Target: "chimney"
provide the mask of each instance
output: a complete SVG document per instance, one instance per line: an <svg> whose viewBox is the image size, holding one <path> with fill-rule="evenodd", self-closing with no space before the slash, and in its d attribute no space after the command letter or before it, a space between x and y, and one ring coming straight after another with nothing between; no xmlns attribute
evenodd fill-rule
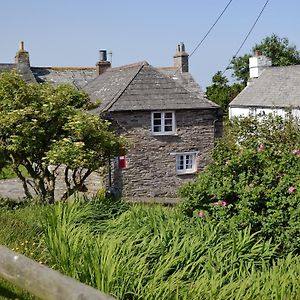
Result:
<svg viewBox="0 0 300 300"><path fill-rule="evenodd" d="M254 52L254 56L250 57L249 60L250 79L253 78L258 78L262 72L264 70L268 67L272 66L272 62L271 59L270 59L264 55L261 54L263 53L259 50L257 50Z"/></svg>
<svg viewBox="0 0 300 300"><path fill-rule="evenodd" d="M181 43L177 45L177 47L175 55L173 56L174 58L174 67L179 71L183 73L183 72L187 72L189 71L188 58L189 55L185 52L185 46L183 42L181 42Z"/></svg>
<svg viewBox="0 0 300 300"><path fill-rule="evenodd" d="M100 50L99 53L99 62L96 63L96 69L97 75L100 75L106 71L106 69L107 69L111 67L111 62L107 61L107 51L105 50Z"/></svg>
<svg viewBox="0 0 300 300"><path fill-rule="evenodd" d="M15 63L17 64L21 64L25 65L30 66L29 55L29 54L24 48L24 43L22 40L19 45L19 49L17 53L16 54L15 59Z"/></svg>

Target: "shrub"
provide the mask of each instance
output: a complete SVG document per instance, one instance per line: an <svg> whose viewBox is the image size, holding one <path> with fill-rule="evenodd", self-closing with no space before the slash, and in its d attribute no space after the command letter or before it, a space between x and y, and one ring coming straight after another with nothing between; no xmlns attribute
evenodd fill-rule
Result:
<svg viewBox="0 0 300 300"><path fill-rule="evenodd" d="M270 115L257 118L249 117L229 122L225 136L219 141L212 154L213 162L204 172L200 174L196 181L186 185L179 191L184 199L181 205L182 210L188 214L196 213L200 211L205 215L216 221L222 221L233 220L238 227L244 228L250 225L253 231L260 231L265 238L272 238L276 242L280 242L284 250L296 250L300 252L300 137L299 123L292 118L285 120L277 116Z"/></svg>

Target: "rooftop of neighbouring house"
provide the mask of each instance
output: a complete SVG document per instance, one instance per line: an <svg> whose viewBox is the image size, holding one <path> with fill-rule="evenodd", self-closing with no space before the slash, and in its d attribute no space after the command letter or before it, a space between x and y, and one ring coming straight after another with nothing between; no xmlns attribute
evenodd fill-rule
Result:
<svg viewBox="0 0 300 300"><path fill-rule="evenodd" d="M300 107L300 65L283 66L277 67L271 66L271 63L262 65L260 65L260 61L258 58L255 65L251 67L251 59L250 62L250 76L251 74L251 70L255 69L253 73L257 75L249 80L248 84L242 92L230 103L230 107L271 107ZM263 58L261 62L265 61ZM255 57L253 57L253 58L255 62Z"/></svg>
<svg viewBox="0 0 300 300"><path fill-rule="evenodd" d="M204 97L204 93L188 71L188 55L185 51L185 47L183 43L178 45L174 57L174 66L170 67L157 68L153 67L146 62L143 62L112 68L111 63L107 61L106 50L100 50L100 58L95 67L33 67L30 65L29 54L24 47L24 42L21 41L19 49L15 57L15 63L7 64L0 64L0 72L7 71L15 69L21 74L25 81L43 83L45 82L56 85L61 84L70 84L79 89L84 89L90 96L92 101L100 100L102 102L100 107L94 112L111 111L133 110L178 109L188 109L217 108L218 106Z"/></svg>

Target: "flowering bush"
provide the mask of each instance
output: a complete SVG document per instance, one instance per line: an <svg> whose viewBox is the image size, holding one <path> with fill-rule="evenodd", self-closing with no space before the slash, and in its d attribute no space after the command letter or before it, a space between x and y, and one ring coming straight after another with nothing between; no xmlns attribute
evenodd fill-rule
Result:
<svg viewBox="0 0 300 300"><path fill-rule="evenodd" d="M274 116L260 116L259 120L251 117L233 120L227 125L225 135L218 143L212 153L213 161L199 176L197 180L184 186L179 192L184 199L181 204L181 208L189 215L201 211L209 220L222 221L232 221L237 226L243 228L250 225L253 231L260 231L264 237L271 238L276 242L280 242L283 248L287 250L296 250L300 253L300 128L297 121L291 118L287 120Z"/></svg>

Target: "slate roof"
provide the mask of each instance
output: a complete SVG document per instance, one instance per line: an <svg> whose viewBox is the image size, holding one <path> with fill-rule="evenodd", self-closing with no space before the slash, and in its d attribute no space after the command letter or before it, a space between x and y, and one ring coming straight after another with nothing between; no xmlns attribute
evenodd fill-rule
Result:
<svg viewBox="0 0 300 300"><path fill-rule="evenodd" d="M251 107L300 107L300 65L293 65L295 66L273 67L266 68L262 73L259 78L252 79L247 87L230 103L230 107L240 107L244 106Z"/></svg>
<svg viewBox="0 0 300 300"><path fill-rule="evenodd" d="M24 81L29 82L36 82L36 81L30 69L27 65L21 64L17 64L1 63L0 66L0 73L2 72L16 70L20 73L24 80Z"/></svg>
<svg viewBox="0 0 300 300"><path fill-rule="evenodd" d="M115 68L108 69L102 74L86 85L84 89L90 96L92 101L100 100L102 102L100 106L92 112L97 113L108 111L149 110L166 110L189 109L218 108L219 106L206 99L195 86L192 92L182 85L184 78L177 81L167 76L161 71L153 67L146 62ZM190 80L190 89L192 90L193 83Z"/></svg>
<svg viewBox="0 0 300 300"><path fill-rule="evenodd" d="M96 77L96 68L82 67L30 67L25 64L14 64L4 63L0 65L0 73L6 71L16 70L22 75L23 79L27 82L35 82L42 83L46 82L54 85L65 84L72 84L75 88L80 89L90 81Z"/></svg>
<svg viewBox="0 0 300 300"><path fill-rule="evenodd" d="M16 65L15 64L5 63L1 63L0 66L0 73L6 71L10 71L16 68Z"/></svg>
<svg viewBox="0 0 300 300"><path fill-rule="evenodd" d="M174 80L183 86L189 91L197 94L201 94L204 98L204 93L201 89L198 83L197 83L189 72L178 72L178 68L174 67L163 67L161 68L157 68L157 70L161 72L165 75Z"/></svg>
<svg viewBox="0 0 300 300"><path fill-rule="evenodd" d="M80 89L90 81L96 77L96 68L82 67L31 67L31 70L37 82L41 83L45 82L56 85L63 84L72 84L75 88Z"/></svg>

